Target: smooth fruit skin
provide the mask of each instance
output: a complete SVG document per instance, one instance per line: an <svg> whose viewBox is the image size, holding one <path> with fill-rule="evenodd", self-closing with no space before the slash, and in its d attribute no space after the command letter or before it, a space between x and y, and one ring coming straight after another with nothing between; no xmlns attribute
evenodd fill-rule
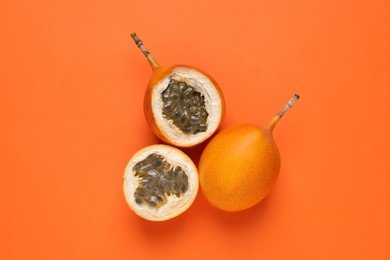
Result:
<svg viewBox="0 0 390 260"><path fill-rule="evenodd" d="M270 191L277 179L280 168L280 154L272 136L272 129L255 125L241 125L226 128L217 134L208 144L205 148L201 156L199 163L200 185L203 193L207 200L214 206L225 211L240 211L251 207L260 202Z"/></svg>
<svg viewBox="0 0 390 260"><path fill-rule="evenodd" d="M162 67L160 66L153 69L153 73L151 78L146 89L144 97L144 114L147 122L153 133L161 140L169 144L173 144L172 143L160 130L155 121L152 108L152 99L151 101L152 95L153 87L161 80L171 73L172 72L174 68L172 67Z"/></svg>

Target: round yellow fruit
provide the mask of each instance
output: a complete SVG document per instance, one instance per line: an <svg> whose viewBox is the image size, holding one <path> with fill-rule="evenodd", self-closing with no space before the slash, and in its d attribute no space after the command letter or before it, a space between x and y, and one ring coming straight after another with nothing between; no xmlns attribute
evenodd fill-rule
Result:
<svg viewBox="0 0 390 260"><path fill-rule="evenodd" d="M198 168L201 190L208 201L214 206L225 211L240 211L251 207L260 202L271 190L278 177L281 163L280 155L276 144L272 135L272 131L279 120L284 114L294 103L300 96L295 95L278 114L276 114L265 126L251 125L241 125L229 127L220 132L208 143L203 152L200 159Z"/></svg>
<svg viewBox="0 0 390 260"><path fill-rule="evenodd" d="M280 155L274 140L270 137L271 133L268 129L253 125L241 125L243 126L230 127L223 130L212 139L203 152L199 164L200 184L203 193L209 202L217 208L227 211L239 211L252 207L263 199L270 191L278 176L280 167Z"/></svg>

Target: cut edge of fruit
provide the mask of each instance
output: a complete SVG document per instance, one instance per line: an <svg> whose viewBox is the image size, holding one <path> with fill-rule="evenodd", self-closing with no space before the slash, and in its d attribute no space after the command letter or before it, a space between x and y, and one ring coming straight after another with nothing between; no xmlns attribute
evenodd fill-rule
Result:
<svg viewBox="0 0 390 260"><path fill-rule="evenodd" d="M176 146L185 147L193 146L198 144L209 138L218 128L222 120L224 102L218 89L208 77L197 70L184 67L176 67L172 72L156 84L152 92L152 111L156 124L164 136ZM208 113L209 113L207 121L207 130L204 132L200 132L196 134L186 134L163 116L162 111L163 103L161 98L161 94L167 87L171 78L181 81L187 82L205 98L205 107Z"/></svg>
<svg viewBox="0 0 390 260"><path fill-rule="evenodd" d="M176 217L184 212L193 204L199 189L198 171L195 165L187 155L178 149L167 145L158 144L146 147L137 152L130 160L126 166L123 178L123 190L126 201L128 205L138 216L151 221L164 221ZM188 189L180 198L173 195L167 197L167 203L159 208L153 208L144 204L140 205L136 203L134 193L139 185L140 178L135 176L133 168L137 162L142 161L147 155L154 153L163 155L167 162L173 165L177 165L183 168L188 177L189 181Z"/></svg>

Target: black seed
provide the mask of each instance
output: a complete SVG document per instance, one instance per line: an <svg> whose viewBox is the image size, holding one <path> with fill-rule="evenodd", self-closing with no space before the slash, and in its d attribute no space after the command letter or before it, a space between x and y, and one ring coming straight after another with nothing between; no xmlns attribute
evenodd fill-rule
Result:
<svg viewBox="0 0 390 260"><path fill-rule="evenodd" d="M173 110L173 106L172 101L167 101L167 103L165 103L164 108L165 110L169 112Z"/></svg>
<svg viewBox="0 0 390 260"><path fill-rule="evenodd" d="M195 124L199 122L200 117L197 115L191 115L191 116L190 120L191 124Z"/></svg>
<svg viewBox="0 0 390 260"><path fill-rule="evenodd" d="M164 193L165 191L165 187L162 185L158 185L157 187L159 192Z"/></svg>
<svg viewBox="0 0 390 260"><path fill-rule="evenodd" d="M135 196L142 197L146 196L145 195L144 190L140 191L138 191L138 188L135 194Z"/></svg>
<svg viewBox="0 0 390 260"><path fill-rule="evenodd" d="M184 82L180 82L179 85L179 89L181 92L185 91L187 87L185 83Z"/></svg>
<svg viewBox="0 0 390 260"><path fill-rule="evenodd" d="M144 164L142 165L138 168L142 171L147 169L151 166L148 164Z"/></svg>
<svg viewBox="0 0 390 260"><path fill-rule="evenodd" d="M199 110L198 109L196 106L192 106L189 108L189 112L191 113L195 113Z"/></svg>
<svg viewBox="0 0 390 260"><path fill-rule="evenodd" d="M167 175L166 176L168 180L172 177L173 173L173 171L174 170L170 169L167 171Z"/></svg>
<svg viewBox="0 0 390 260"><path fill-rule="evenodd" d="M157 177L158 173L154 170L149 170L151 171L148 171L147 175L151 177Z"/></svg>
<svg viewBox="0 0 390 260"><path fill-rule="evenodd" d="M193 94L192 93L194 89L192 87L188 87L185 91L184 93L187 95Z"/></svg>
<svg viewBox="0 0 390 260"><path fill-rule="evenodd" d="M166 99L170 98L169 97L169 92L168 91L164 91L163 93L163 97Z"/></svg>
<svg viewBox="0 0 390 260"><path fill-rule="evenodd" d="M206 131L207 127L206 123L208 115L205 110L204 97L191 86L187 85L186 83L171 79L167 88L162 92L161 97L164 103L162 112L164 117L169 120L185 133L190 134L197 134L195 133ZM199 123L204 123L206 127L199 127ZM197 118L201 115L199 119Z"/></svg>
<svg viewBox="0 0 390 260"><path fill-rule="evenodd" d="M157 160L153 162L153 166L157 168L158 168L162 165L162 161L161 160Z"/></svg>
<svg viewBox="0 0 390 260"><path fill-rule="evenodd" d="M206 129L206 127L204 123L200 124L199 125L199 130L201 131Z"/></svg>
<svg viewBox="0 0 390 260"><path fill-rule="evenodd" d="M185 185L183 183L181 186L181 191L183 194L186 190L187 189Z"/></svg>
<svg viewBox="0 0 390 260"><path fill-rule="evenodd" d="M180 122L183 126L185 124L187 120L187 116L183 114L180 119Z"/></svg>
<svg viewBox="0 0 390 260"><path fill-rule="evenodd" d="M154 201L149 201L149 205L155 207L157 206L157 203Z"/></svg>
<svg viewBox="0 0 390 260"><path fill-rule="evenodd" d="M151 154L143 160L136 164L133 168L135 175L139 175L139 185L134 194L134 199L137 204L144 204L157 208L167 203L166 196L174 195L178 197L188 189L188 177L180 166L169 165L162 155L155 154ZM143 171L139 170L144 167Z"/></svg>
<svg viewBox="0 0 390 260"><path fill-rule="evenodd" d="M181 119L181 113L180 112L176 112L174 116L174 119L177 121L180 117Z"/></svg>

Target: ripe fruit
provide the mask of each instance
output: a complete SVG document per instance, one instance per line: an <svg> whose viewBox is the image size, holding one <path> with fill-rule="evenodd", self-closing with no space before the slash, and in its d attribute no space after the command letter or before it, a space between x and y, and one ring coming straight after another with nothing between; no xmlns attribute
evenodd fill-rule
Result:
<svg viewBox="0 0 390 260"><path fill-rule="evenodd" d="M155 135L165 142L180 147L190 147L199 144L211 136L219 128L224 114L225 104L223 95L217 83L206 73L195 67L186 65L160 66L149 52L135 33L131 33L131 37L144 54L151 66L153 72L144 97L144 110L147 121Z"/></svg>
<svg viewBox="0 0 390 260"><path fill-rule="evenodd" d="M280 167L280 155L277 147L272 135L272 131L279 120L283 115L293 104L300 97L296 94L278 114L273 117L265 126L249 125L240 125L227 128L218 133L208 144L205 148L201 156L198 169L200 176L200 182L201 188L207 200L213 205L221 210L230 211L240 211L251 207L260 202L270 191L278 176Z"/></svg>
<svg viewBox="0 0 390 260"><path fill-rule="evenodd" d="M178 149L167 145L153 145L143 148L134 155L127 164L123 178L123 189L125 198L128 205L136 214L145 219L153 221L162 221L170 219L177 216L187 210L193 202L197 194L199 185L197 168L188 156Z"/></svg>

